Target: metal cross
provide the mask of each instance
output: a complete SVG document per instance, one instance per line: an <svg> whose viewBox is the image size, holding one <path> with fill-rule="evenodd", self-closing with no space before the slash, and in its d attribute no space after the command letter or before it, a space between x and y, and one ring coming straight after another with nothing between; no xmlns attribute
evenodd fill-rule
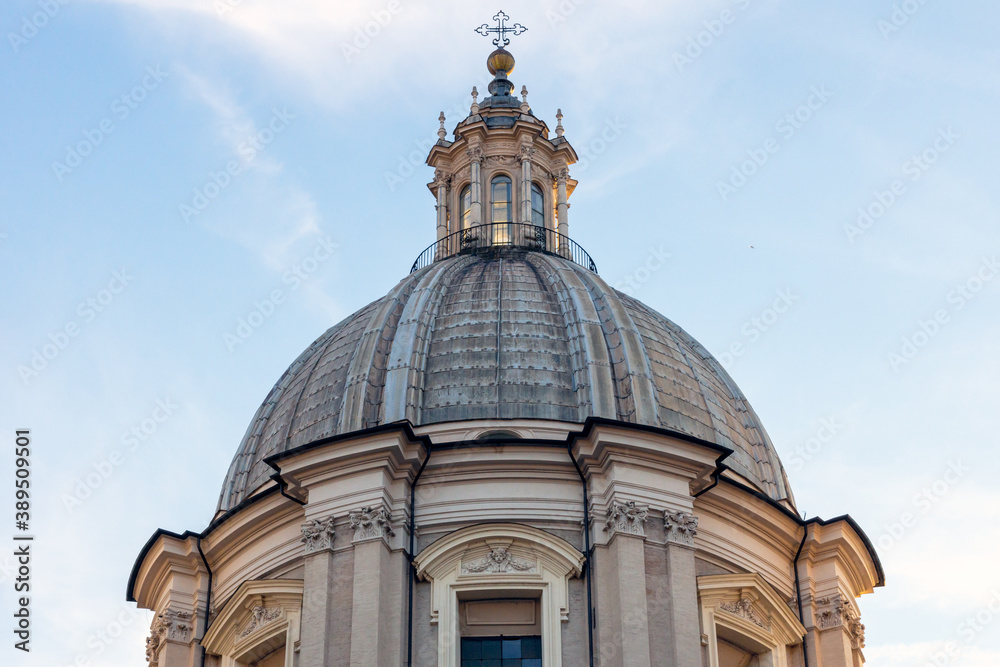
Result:
<svg viewBox="0 0 1000 667"><path fill-rule="evenodd" d="M496 27L491 27L484 23L484 24L474 30L483 36L489 36L489 33L495 33L499 36L493 40L493 44L499 47L507 46L511 42L506 36L507 32L517 36L521 34L528 29L519 23L514 23L512 27L507 27L506 23L510 18L501 10L492 18L499 23Z"/></svg>

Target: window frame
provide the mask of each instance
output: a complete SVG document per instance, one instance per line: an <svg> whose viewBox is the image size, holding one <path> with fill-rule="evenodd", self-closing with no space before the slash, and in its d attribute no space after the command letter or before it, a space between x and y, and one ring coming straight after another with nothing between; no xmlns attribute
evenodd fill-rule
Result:
<svg viewBox="0 0 1000 667"><path fill-rule="evenodd" d="M531 194L531 222L536 226L545 227L547 222L546 207L546 200L544 188L538 183L533 181L530 188ZM536 191L541 200L540 209L535 209L535 197ZM535 219L536 212L541 215L541 221L537 222Z"/></svg>

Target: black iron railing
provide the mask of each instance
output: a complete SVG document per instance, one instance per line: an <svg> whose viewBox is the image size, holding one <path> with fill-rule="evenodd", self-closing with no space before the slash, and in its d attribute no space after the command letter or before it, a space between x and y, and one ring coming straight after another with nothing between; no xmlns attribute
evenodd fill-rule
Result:
<svg viewBox="0 0 1000 667"><path fill-rule="evenodd" d="M448 235L427 248L418 256L411 269L411 273L423 268L439 260L456 255L468 253L483 253L494 252L509 248L517 248L555 255L572 261L596 273L598 268L588 253L578 244L566 236L547 228L527 223L490 223L476 226Z"/></svg>

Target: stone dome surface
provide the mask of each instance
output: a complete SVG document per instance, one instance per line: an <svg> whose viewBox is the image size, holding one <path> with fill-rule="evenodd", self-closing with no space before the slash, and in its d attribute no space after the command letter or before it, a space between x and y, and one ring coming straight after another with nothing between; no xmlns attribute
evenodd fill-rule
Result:
<svg viewBox="0 0 1000 667"><path fill-rule="evenodd" d="M226 476L218 508L227 511L268 483L273 470L262 461L267 457L323 438L406 419L416 425L483 419L539 419L581 423L591 416L656 427L687 434L734 450L724 463L772 499L793 501L780 460L756 413L720 363L680 327L639 301L612 289L598 275L564 258L538 252L512 251L490 255L458 255L436 262L404 278L386 296L362 308L325 332L293 362L269 393L252 420Z"/></svg>

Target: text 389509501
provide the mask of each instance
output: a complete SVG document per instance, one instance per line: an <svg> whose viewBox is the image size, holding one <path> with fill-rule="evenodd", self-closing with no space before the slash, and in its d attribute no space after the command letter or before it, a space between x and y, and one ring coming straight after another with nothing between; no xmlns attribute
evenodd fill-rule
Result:
<svg viewBox="0 0 1000 667"><path fill-rule="evenodd" d="M30 451L31 447L30 430L24 429L15 431L15 493L14 520L16 532L13 538L17 572L14 582L16 609L13 615L14 621L15 648L26 652L30 651L30 573L32 536L26 534L30 527Z"/></svg>

